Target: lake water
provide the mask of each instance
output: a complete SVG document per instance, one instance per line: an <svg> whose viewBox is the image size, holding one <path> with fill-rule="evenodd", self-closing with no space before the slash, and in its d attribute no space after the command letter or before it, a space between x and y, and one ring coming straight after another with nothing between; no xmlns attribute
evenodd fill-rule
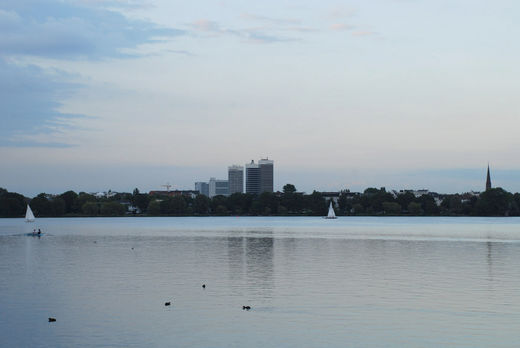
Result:
<svg viewBox="0 0 520 348"><path fill-rule="evenodd" d="M40 219L29 225L21 219L0 219L0 347L518 347L520 340L520 218L460 218L344 217L334 220L309 217L286 218L248 217L173 218L96 218ZM26 236L34 228L41 228L44 234L41 238ZM48 317L56 317L56 323L48 323ZM243 305L252 306L250 311L242 310ZM172 301L172 306L164 307L165 301Z"/></svg>

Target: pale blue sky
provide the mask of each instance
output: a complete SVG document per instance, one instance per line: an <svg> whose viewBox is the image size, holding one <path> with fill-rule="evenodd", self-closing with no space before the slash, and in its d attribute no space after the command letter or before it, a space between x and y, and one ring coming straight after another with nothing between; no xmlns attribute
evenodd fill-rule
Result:
<svg viewBox="0 0 520 348"><path fill-rule="evenodd" d="M275 189L290 181L303 191L345 189L360 190L371 185L392 188L428 188L441 192L460 192L482 189L487 162L491 161L494 183L511 191L520 191L520 100L517 95L520 88L519 2L511 1L417 1L412 0L336 1L239 1L5 0L0 3L0 145L0 187L30 195L40 192L58 193L68 189L92 191L103 190L157 189L168 180L177 188L193 188L193 182L206 180L211 176L225 178L227 165L267 156L275 160Z"/></svg>

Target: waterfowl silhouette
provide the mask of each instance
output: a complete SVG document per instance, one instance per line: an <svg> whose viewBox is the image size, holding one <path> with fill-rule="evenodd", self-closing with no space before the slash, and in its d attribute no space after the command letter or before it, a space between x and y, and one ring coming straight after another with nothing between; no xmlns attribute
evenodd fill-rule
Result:
<svg viewBox="0 0 520 348"><path fill-rule="evenodd" d="M48 322L56 322L56 319L51 317L49 317L48 320Z"/></svg>
<svg viewBox="0 0 520 348"><path fill-rule="evenodd" d="M206 285L204 284L203 283L202 288L206 288Z"/></svg>
<svg viewBox="0 0 520 348"><path fill-rule="evenodd" d="M243 306L243 310L249 310L252 308L249 306Z"/></svg>
<svg viewBox="0 0 520 348"><path fill-rule="evenodd" d="M171 304L171 302L165 302L165 306L170 306Z"/></svg>

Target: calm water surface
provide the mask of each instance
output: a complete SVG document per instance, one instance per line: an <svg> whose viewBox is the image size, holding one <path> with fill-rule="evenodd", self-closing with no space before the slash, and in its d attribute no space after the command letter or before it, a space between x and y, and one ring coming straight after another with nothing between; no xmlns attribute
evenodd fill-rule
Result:
<svg viewBox="0 0 520 348"><path fill-rule="evenodd" d="M347 217L332 221L318 218L109 218L39 219L31 225L20 219L0 219L0 347L441 347L518 347L520 339L520 218L387 218ZM25 236L34 228L41 228L46 234L40 238ZM251 305L252 311L242 311L242 305ZM56 323L46 322L50 316L58 318ZM164 307L164 301L173 301L170 307Z"/></svg>

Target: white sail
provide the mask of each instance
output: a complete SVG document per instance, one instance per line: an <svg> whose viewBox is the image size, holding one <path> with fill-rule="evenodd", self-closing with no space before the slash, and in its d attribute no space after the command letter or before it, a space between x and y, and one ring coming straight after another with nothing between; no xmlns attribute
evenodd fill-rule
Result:
<svg viewBox="0 0 520 348"><path fill-rule="evenodd" d="M335 219L336 217L333 207L332 202L331 200L329 207L329 209L328 214L326 218L329 219Z"/></svg>
<svg viewBox="0 0 520 348"><path fill-rule="evenodd" d="M27 205L27 209L25 218L26 222L33 222L35 221L35 217L29 205Z"/></svg>

